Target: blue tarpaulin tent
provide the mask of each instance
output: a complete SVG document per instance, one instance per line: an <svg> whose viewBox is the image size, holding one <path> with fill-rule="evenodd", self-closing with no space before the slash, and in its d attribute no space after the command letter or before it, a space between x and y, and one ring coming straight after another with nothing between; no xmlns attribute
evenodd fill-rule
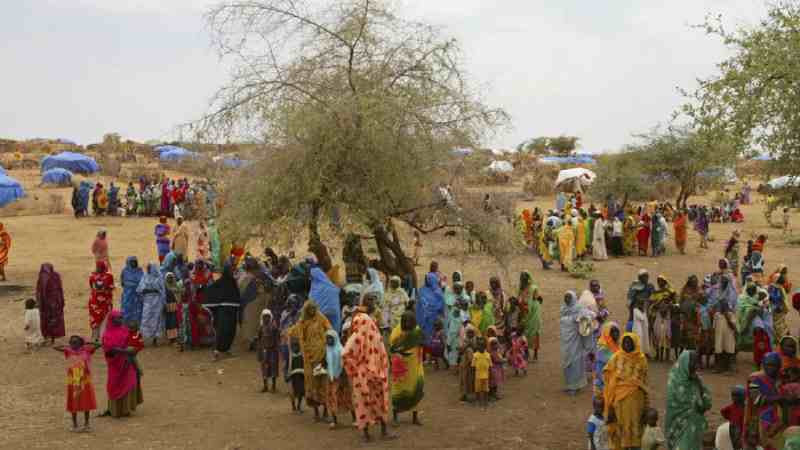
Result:
<svg viewBox="0 0 800 450"><path fill-rule="evenodd" d="M251 163L250 161L244 160L237 158L224 158L223 161L223 167L231 169L237 169L249 166Z"/></svg>
<svg viewBox="0 0 800 450"><path fill-rule="evenodd" d="M577 155L566 157L546 157L540 158L540 162L551 164L575 164L592 165L596 164L596 160L590 155L586 154L575 154Z"/></svg>
<svg viewBox="0 0 800 450"><path fill-rule="evenodd" d="M176 162L181 161L185 159L194 159L200 156L196 153L181 147L165 146L166 147L172 147L168 149L161 148L159 155L159 159L163 162Z"/></svg>
<svg viewBox="0 0 800 450"><path fill-rule="evenodd" d="M41 171L44 172L56 168L60 168L68 170L74 173L88 174L98 172L100 168L96 161L92 158L78 153L68 152L63 152L56 155L49 156L42 160L41 167Z"/></svg>
<svg viewBox="0 0 800 450"><path fill-rule="evenodd" d="M5 175L0 175L0 207L3 207L25 196L25 193L20 183L16 180Z"/></svg>
<svg viewBox="0 0 800 450"><path fill-rule="evenodd" d="M42 184L66 185L70 185L73 173L68 170L61 168L55 168L47 171L42 174Z"/></svg>

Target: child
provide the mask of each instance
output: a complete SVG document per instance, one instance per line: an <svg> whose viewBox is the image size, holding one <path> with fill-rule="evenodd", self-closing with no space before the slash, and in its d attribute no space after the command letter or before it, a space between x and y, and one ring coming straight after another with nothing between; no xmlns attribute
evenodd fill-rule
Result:
<svg viewBox="0 0 800 450"><path fill-rule="evenodd" d="M25 338L27 350L30 351L40 346L44 340L41 332L40 319L40 314L35 300L31 298L26 300L25 305L24 324Z"/></svg>
<svg viewBox="0 0 800 450"><path fill-rule="evenodd" d="M139 329L138 321L132 320L128 322L127 326L129 330L128 347L135 349L136 353L128 356L130 363L133 364L137 372L137 377L141 378L143 375L143 371L140 365L139 365L137 356L138 352L142 351L144 347L144 341Z"/></svg>
<svg viewBox="0 0 800 450"><path fill-rule="evenodd" d="M302 402L305 395L303 359L303 355L300 349L299 341L295 336L290 339L288 365L286 383L290 385L289 393L292 406L292 411L298 414L302 414Z"/></svg>
<svg viewBox="0 0 800 450"><path fill-rule="evenodd" d="M742 433L744 429L745 397L745 388L742 386L734 386L731 390L731 404L724 407L720 411L723 418L729 422L729 437L731 442L742 443Z"/></svg>
<svg viewBox="0 0 800 450"><path fill-rule="evenodd" d="M713 319L711 315L712 308L708 304L708 299L703 295L699 300L697 305L700 324L700 332L699 341L697 344L697 351L699 358L699 364L698 369L705 368L710 368L710 364L711 356L714 352L714 336Z"/></svg>
<svg viewBox="0 0 800 450"><path fill-rule="evenodd" d="M271 392L276 393L276 381L278 374L278 367L280 331L273 318L272 312L268 309L264 309L261 314L260 328L257 339L258 345L258 361L260 362L263 387L261 392L270 392L270 379L271 381Z"/></svg>
<svg viewBox="0 0 800 450"><path fill-rule="evenodd" d="M632 331L640 337L641 352L645 355L650 355L649 321L645 312L643 302L640 300L634 303L632 312L633 324Z"/></svg>
<svg viewBox="0 0 800 450"><path fill-rule="evenodd" d="M604 400L602 396L596 396L593 400L593 413L589 418L587 422L587 429L589 445L588 450L609 450L607 428L605 420L603 416L604 406Z"/></svg>
<svg viewBox="0 0 800 450"><path fill-rule="evenodd" d="M682 316L680 306L679 304L672 304L669 306L670 310L670 346L674 352L674 358L676 361L683 350L681 320Z"/></svg>
<svg viewBox="0 0 800 450"><path fill-rule="evenodd" d="M334 330L328 330L326 334L326 353L324 361L325 366L329 379L328 379L325 405L331 416L331 420L330 428L335 429L338 425L338 420L337 413L350 411L353 419L353 423L355 423L355 417L352 405L352 390L345 371L343 370L342 355L343 348L340 341L339 336Z"/></svg>
<svg viewBox="0 0 800 450"><path fill-rule="evenodd" d="M505 326L507 343L511 343L513 330L517 329L520 325L520 312L519 301L516 296L509 299L509 306L506 312L505 317Z"/></svg>
<svg viewBox="0 0 800 450"><path fill-rule="evenodd" d="M645 409L645 427L642 439L642 450L656 450L665 448L665 438L662 430L658 425L658 411L652 408Z"/></svg>
<svg viewBox="0 0 800 450"><path fill-rule="evenodd" d="M445 369L449 369L449 365L447 360L444 356L444 351L446 343L446 338L443 323L441 319L437 319L434 324L434 331L432 335L430 344L431 356L433 360L435 370L439 370L439 364L440 360L444 362Z"/></svg>
<svg viewBox="0 0 800 450"><path fill-rule="evenodd" d="M414 266L419 266L419 260L421 252L423 245L421 239L420 233L418 231L414 231L413 236L413 256Z"/></svg>
<svg viewBox="0 0 800 450"><path fill-rule="evenodd" d="M490 355L487 351L487 344L484 337L477 337L477 351L474 352L471 365L474 369L475 385L475 390L479 404L485 409L488 405L489 379L490 369L492 364Z"/></svg>
<svg viewBox="0 0 800 450"><path fill-rule="evenodd" d="M653 328L655 342L656 360L659 361L670 361L670 340L671 334L670 313L670 309L668 305L664 305L658 309Z"/></svg>
<svg viewBox="0 0 800 450"><path fill-rule="evenodd" d="M476 340L475 328L470 325L467 319L464 323L464 335L460 350L460 358L459 373L461 393L462 395L460 400L463 402L472 402L472 396L475 392L475 371L472 365Z"/></svg>
<svg viewBox="0 0 800 450"><path fill-rule="evenodd" d="M90 424L90 412L97 408L94 389L91 378L91 356L100 345L96 343L87 344L82 337L72 335L69 340L69 346L55 346L55 350L63 353L67 362L66 410L72 414L72 432L91 431ZM85 423L83 429L78 428L77 412L84 412Z"/></svg>
<svg viewBox="0 0 800 450"><path fill-rule="evenodd" d="M511 344L510 361L511 365L514 369L515 376L519 376L521 371L523 375L527 375L528 357L527 358L528 348L528 344L526 339L518 327L516 328L512 334Z"/></svg>
<svg viewBox="0 0 800 450"><path fill-rule="evenodd" d="M502 355L501 347L497 337L491 337L489 340L489 352L491 359L490 382L490 386L489 394L493 399L498 400L502 398L500 391L502 386L504 383L504 367L505 360Z"/></svg>
<svg viewBox="0 0 800 450"><path fill-rule="evenodd" d="M737 333L735 313L731 312L727 301L722 301L718 303L718 310L714 316L714 330L715 340L714 349L716 366L715 371L717 373L734 370L732 363L735 358Z"/></svg>

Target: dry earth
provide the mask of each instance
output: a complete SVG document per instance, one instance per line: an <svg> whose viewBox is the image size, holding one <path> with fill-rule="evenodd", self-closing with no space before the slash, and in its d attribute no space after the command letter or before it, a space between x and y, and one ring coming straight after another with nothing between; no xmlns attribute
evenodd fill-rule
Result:
<svg viewBox="0 0 800 450"><path fill-rule="evenodd" d="M346 428L330 432L326 425L312 423L311 415L292 415L282 382L276 395L259 393L260 383L255 355L239 351L234 359L212 364L208 350L180 353L169 347L147 348L140 356L145 372L143 383L145 402L133 418L119 420L96 418L92 434L69 434L69 417L64 411L64 357L48 348L27 355L22 330L23 302L34 287L40 263L51 262L62 275L65 286L67 334L88 334L88 276L93 266L89 249L97 228L109 230L113 270L117 277L126 256L137 255L142 263L156 258L152 235L153 219L103 218L74 220L69 214L13 217L2 220L15 238L8 271L10 281L0 284L0 387L0 448L111 448L162 449L181 448L242 449L347 448L363 446L355 430ZM583 290L588 283L554 271L544 272L534 255L516 257L507 274L501 273L508 291L516 288L516 274L523 269L531 270L545 297L543 349L540 362L530 368L527 378L508 377L503 398L485 411L458 402L458 380L451 374L429 370L426 376L426 396L421 406L423 427L412 427L407 416L396 430L400 440L370 444L375 448L460 448L585 449L584 425L591 409L589 391L572 398L561 393L558 339L558 309L565 289ZM676 255L671 242L668 248L669 255L661 258L624 258L596 264L594 277L602 282L615 320L625 320L625 292L640 267L665 275L679 288L691 273L703 274L712 271L733 225L711 225L715 240L708 251L698 250L695 236L691 236L688 256ZM446 272L461 270L482 289L498 269L487 256L462 256L460 240L427 239L425 261L435 258ZM747 237L752 232L767 232L771 238L766 254L768 270L783 262L798 267L798 249L785 246L778 230L768 228L761 214L761 206L746 207L747 222L741 226ZM730 385L743 382L751 367L749 354L741 354L736 377L703 374L714 395L714 409L708 416L713 425L719 422L718 409L726 403ZM668 364L650 363L650 384L654 393L653 404L663 411ZM99 404L105 404L106 369L100 355L94 358L93 375ZM25 172L21 177L29 188L36 178ZM795 332L798 321L794 311L790 321ZM31 191L42 195L54 191L49 189Z"/></svg>

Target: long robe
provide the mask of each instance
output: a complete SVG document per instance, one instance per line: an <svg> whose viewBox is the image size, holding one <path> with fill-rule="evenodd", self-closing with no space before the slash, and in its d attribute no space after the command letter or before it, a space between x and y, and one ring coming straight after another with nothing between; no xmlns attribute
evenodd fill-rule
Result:
<svg viewBox="0 0 800 450"><path fill-rule="evenodd" d="M367 314L363 312L357 312L352 320L351 334L345 346L342 356L344 366L353 385L353 403L357 427L362 430L371 425L375 425L381 422L386 423L388 419L390 398L388 378L389 364L384 344L379 330L373 319Z"/></svg>
<svg viewBox="0 0 800 450"><path fill-rule="evenodd" d="M424 334L426 345L432 337L434 323L438 318L443 317L445 306L443 293L439 284L439 279L437 274L431 272L426 275L425 284L419 291L419 300L416 305L416 311L417 321Z"/></svg>
<svg viewBox="0 0 800 450"><path fill-rule="evenodd" d="M398 413L415 409L424 396L424 371L422 363L422 347L424 337L419 327L407 332L402 330L399 325L393 329L390 338L392 384L391 388L393 412Z"/></svg>
<svg viewBox="0 0 800 450"><path fill-rule="evenodd" d="M596 218L594 224L592 247L593 259L598 260L607 260L608 258L605 236L605 221L601 218Z"/></svg>
<svg viewBox="0 0 800 450"><path fill-rule="evenodd" d="M138 262L136 257L132 256L127 259L125 267L121 273L120 280L123 290L121 304L123 319L126 323L133 321L140 323L142 319L143 307L142 298L137 290L144 275L143 270L139 267L133 267L134 261Z"/></svg>
<svg viewBox="0 0 800 450"><path fill-rule="evenodd" d="M10 234L5 230L4 225L0 223L0 267L5 267L8 262L12 241Z"/></svg>
<svg viewBox="0 0 800 450"><path fill-rule="evenodd" d="M176 227L173 237L172 244L172 248L175 252L184 256L187 260L191 260L188 253L189 251L189 229L188 224L184 223Z"/></svg>
<svg viewBox="0 0 800 450"><path fill-rule="evenodd" d="M604 368L604 380L605 418L612 408L616 413L617 421L609 425L609 448L641 447L641 440L643 432L642 416L646 403L648 379L648 364L646 358L640 349L639 337L632 333L626 333L621 339L629 338L633 340L634 348L632 352L619 351L614 354Z"/></svg>
<svg viewBox="0 0 800 450"><path fill-rule="evenodd" d="M574 256L575 236L571 225L565 223L557 232L558 245L559 251L559 260L563 267L570 268L572 265Z"/></svg>
<svg viewBox="0 0 800 450"><path fill-rule="evenodd" d="M570 303L561 306L560 327L560 342L561 368L563 372L566 390L575 391L584 388L587 384L585 365L586 361L586 354L591 344L591 336L581 336L579 332L579 320L581 316L582 309L577 303L577 297L571 292Z"/></svg>
<svg viewBox="0 0 800 450"><path fill-rule="evenodd" d="M301 318L288 332L288 336L298 338L303 357L305 389L308 406L325 405L327 396L327 376L313 376L314 368L326 358L326 332L332 328L327 318L318 310L312 315L309 306L313 302L306 302L301 313Z"/></svg>
<svg viewBox="0 0 800 450"><path fill-rule="evenodd" d="M205 290L204 306L212 312L215 334L215 352L220 353L228 353L235 339L241 303L241 295L230 264L225 264L221 277L209 285Z"/></svg>
<svg viewBox="0 0 800 450"><path fill-rule="evenodd" d="M39 306L40 322L40 326L43 338L59 338L65 336L64 310L65 304L62 283L60 275L56 272L51 264L46 263L41 266L36 288L36 300Z"/></svg>
<svg viewBox="0 0 800 450"><path fill-rule="evenodd" d="M665 423L665 432L668 448L684 450L701 450L703 446L703 437L708 425L703 412L711 409L711 393L699 377L692 377L689 372L689 363L692 351L684 351L669 373L667 389L667 399Z"/></svg>
<svg viewBox="0 0 800 450"><path fill-rule="evenodd" d="M685 250L687 239L687 216L684 214L679 214L675 219L673 225L674 228L675 242L676 247L682 254Z"/></svg>
<svg viewBox="0 0 800 450"><path fill-rule="evenodd" d="M149 264L147 273L141 280L137 289L137 293L140 297L143 305L140 331L144 339L149 339L162 337L165 332L165 321L164 310L166 302L166 292L164 282L156 264Z"/></svg>

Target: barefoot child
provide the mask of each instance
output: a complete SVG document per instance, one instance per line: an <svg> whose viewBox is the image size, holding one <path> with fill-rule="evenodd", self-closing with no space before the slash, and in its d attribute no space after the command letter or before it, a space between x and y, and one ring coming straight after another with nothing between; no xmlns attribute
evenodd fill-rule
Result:
<svg viewBox="0 0 800 450"><path fill-rule="evenodd" d="M479 404L485 409L488 405L489 382L491 363L491 358L487 350L487 344L484 337L477 337L477 349L474 353L471 365L474 369L475 373L475 390Z"/></svg>
<svg viewBox="0 0 800 450"><path fill-rule="evenodd" d="M721 416L729 422L729 438L731 442L741 442L743 434L744 428L745 402L745 390L744 386L734 386L731 390L731 403L720 410Z"/></svg>
<svg viewBox="0 0 800 450"><path fill-rule="evenodd" d="M67 362L66 410L72 414L72 432L90 431L90 412L97 409L95 393L91 378L91 358L95 351L100 345L96 343L87 344L81 336L70 336L69 346L55 346L55 350L63 353ZM77 416L79 412L84 412L84 429L79 429Z"/></svg>
<svg viewBox="0 0 800 450"><path fill-rule="evenodd" d="M139 322L132 320L128 322L127 326L129 330L128 344L127 346L134 349L135 353L129 355L128 358L136 369L137 377L141 378L143 375L143 371L137 359L137 354L144 349L144 341L139 329Z"/></svg>
<svg viewBox="0 0 800 450"><path fill-rule="evenodd" d="M290 341L289 350L288 365L286 382L289 386L290 399L292 404L292 411L302 415L302 402L305 395L303 355L300 349L299 341L296 337L292 337Z"/></svg>
<svg viewBox="0 0 800 450"><path fill-rule="evenodd" d="M276 393L276 381L278 374L279 344L280 340L280 331L273 318L271 311L268 309L264 309L261 314L261 322L258 337L258 361L260 362L263 385L262 392L269 392L271 383L271 392Z"/></svg>
<svg viewBox="0 0 800 450"><path fill-rule="evenodd" d="M668 305L663 305L658 309L653 328L655 344L656 361L670 361L670 336L671 330L669 313L670 315L670 309Z"/></svg>
<svg viewBox="0 0 800 450"><path fill-rule="evenodd" d="M645 409L644 420L645 424L644 433L642 439L642 450L652 450L665 449L665 438L662 430L658 425L658 411L652 408Z"/></svg>
<svg viewBox="0 0 800 450"><path fill-rule="evenodd" d="M435 370L438 370L440 361L443 362L445 369L449 369L449 365L444 353L446 342L446 337L442 320L438 318L434 324L434 331L430 341L431 358L432 358Z"/></svg>
<svg viewBox="0 0 800 450"><path fill-rule="evenodd" d="M44 339L41 332L40 319L40 313L35 300L31 298L26 300L25 305L24 324L25 338L27 350L30 351L38 347L43 343Z"/></svg>
<svg viewBox="0 0 800 450"><path fill-rule="evenodd" d="M527 355L528 351L528 345L527 341L518 328L512 334L510 358L509 356L511 365L514 369L515 376L519 376L521 371L522 375L527 375L528 359Z"/></svg>
<svg viewBox="0 0 800 450"><path fill-rule="evenodd" d="M476 341L476 335L475 328L470 325L468 319L464 324L465 335L460 350L460 358L459 373L461 393L462 395L460 400L464 402L472 402L475 391L475 370L472 365Z"/></svg>
<svg viewBox="0 0 800 450"><path fill-rule="evenodd" d="M489 353L491 358L490 383L489 396L497 401L502 398L501 393L501 389L504 382L504 366L505 360L502 355L501 347L497 337L491 337L489 340Z"/></svg>
<svg viewBox="0 0 800 450"><path fill-rule="evenodd" d="M589 445L588 450L609 450L607 426L603 415L604 407L604 400L602 396L596 396L593 401L593 413L587 421L587 429Z"/></svg>

